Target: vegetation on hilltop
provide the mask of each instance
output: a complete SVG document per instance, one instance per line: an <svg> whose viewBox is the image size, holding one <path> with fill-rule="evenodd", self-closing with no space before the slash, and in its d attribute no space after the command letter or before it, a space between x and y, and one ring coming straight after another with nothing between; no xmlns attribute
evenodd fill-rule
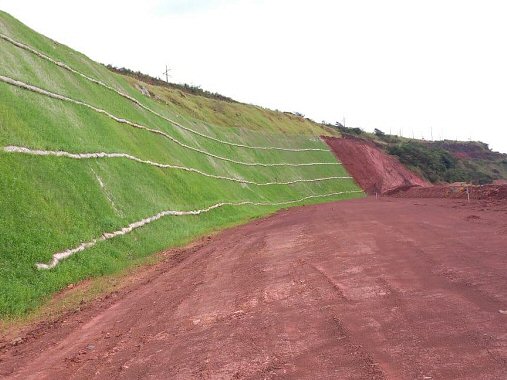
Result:
<svg viewBox="0 0 507 380"><path fill-rule="evenodd" d="M318 136L323 135L339 136L337 129L316 122L299 112L284 112L242 103L221 94L202 89L201 87L187 84L178 84L167 82L138 71L106 65L106 67L113 72L127 76L127 79L131 85L145 95L170 108L181 117L192 117L207 125L218 125L238 129L250 129L274 133L281 133Z"/></svg>
<svg viewBox="0 0 507 380"><path fill-rule="evenodd" d="M230 133L243 134L250 130L264 133L314 136L328 135L339 136L339 132L335 129L315 122L299 113L283 112L252 105L235 102L229 102L189 93L169 86L155 86L132 77L125 77L131 86L163 106L178 116L178 120L185 120L196 125L228 127Z"/></svg>
<svg viewBox="0 0 507 380"><path fill-rule="evenodd" d="M106 65L107 68L112 71L123 75L127 75L148 84L180 90L193 95L197 95L212 99L215 99L228 102L236 103L238 102L229 97L220 94L215 92L211 92L203 89L199 86L192 85L188 84L178 84L164 81L164 80L145 74L139 71L134 71L130 69L122 67L121 68L110 65Z"/></svg>

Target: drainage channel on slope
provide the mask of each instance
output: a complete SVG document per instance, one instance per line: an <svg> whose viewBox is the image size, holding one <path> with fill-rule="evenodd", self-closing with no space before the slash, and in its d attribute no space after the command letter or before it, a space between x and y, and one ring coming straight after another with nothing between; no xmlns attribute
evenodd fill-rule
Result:
<svg viewBox="0 0 507 380"><path fill-rule="evenodd" d="M128 125L135 128L145 130L152 133L160 135L168 139L182 147L210 157L240 165L248 166L271 167L281 166L292 167L314 166L321 165L341 165L341 162L321 162L299 163L270 163L248 162L239 161L225 157L219 156L201 149L190 146L182 142L165 132L160 130L151 128L116 116L103 109L98 108L82 101L76 100L63 95L52 92L0 74L0 81L19 88L26 90L58 100L67 102L87 108L104 115L121 124Z"/></svg>
<svg viewBox="0 0 507 380"><path fill-rule="evenodd" d="M93 247L98 243L104 241L120 236L128 234L134 230L158 220L166 216L185 216L198 215L212 211L212 210L227 206L238 207L247 205L260 207L265 206L280 206L302 202L309 199L320 198L356 193L364 193L358 189L354 191L347 191L316 195L307 196L299 199L279 202L257 202L251 201L229 202L223 202L217 203L202 209L184 211L172 210L166 210L144 219L134 222L119 230L112 232L106 232L97 238L80 244L76 247L72 248L53 254L51 260L47 263L37 263L36 268L44 270L55 268L61 261L70 257L78 253Z"/></svg>
<svg viewBox="0 0 507 380"><path fill-rule="evenodd" d="M131 160L140 163L166 169L172 169L185 171L194 173L211 178L236 182L244 184L260 186L285 185L290 185L300 183L305 183L320 182L332 180L353 179L349 176L334 176L309 179L299 179L282 182L257 182L235 177L230 177L207 173L195 168L160 163L149 160L145 160L135 156L125 153L120 153L116 152L112 153L101 152L73 153L59 150L57 151L33 149L17 146L6 146L2 149L8 153L14 153L38 156L48 156L61 157L73 159L86 159L121 158Z"/></svg>
<svg viewBox="0 0 507 380"><path fill-rule="evenodd" d="M268 146L254 146L222 140L205 134L190 128L184 126L176 121L165 116L145 105L131 96L123 92L118 90L107 84L97 79L91 77L75 69L63 62L54 59L38 51L32 47L17 41L4 34L0 33L0 38L10 43L15 46L31 53L57 66L76 74L93 83L101 86L121 96L147 111L163 119L173 125L179 128L197 135L204 138L223 144L242 148L258 150L275 150L293 152L323 151L328 152L328 149L316 148L288 148Z"/></svg>

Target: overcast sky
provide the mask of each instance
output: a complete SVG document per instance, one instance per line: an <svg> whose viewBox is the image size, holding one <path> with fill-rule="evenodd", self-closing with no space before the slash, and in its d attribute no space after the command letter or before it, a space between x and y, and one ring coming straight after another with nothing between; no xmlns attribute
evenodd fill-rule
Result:
<svg viewBox="0 0 507 380"><path fill-rule="evenodd" d="M139 70L159 77L167 64L172 70L172 81L191 83L242 101L280 110L300 112L317 121L340 122L345 118L346 125L371 130L375 128L410 137L430 137L431 129L435 138L484 140L496 150L507 152L507 1L429 0L422 1L398 0L333 0L194 0L92 0L82 1L48 0L0 0L0 7L39 32L82 52L97 61Z"/></svg>

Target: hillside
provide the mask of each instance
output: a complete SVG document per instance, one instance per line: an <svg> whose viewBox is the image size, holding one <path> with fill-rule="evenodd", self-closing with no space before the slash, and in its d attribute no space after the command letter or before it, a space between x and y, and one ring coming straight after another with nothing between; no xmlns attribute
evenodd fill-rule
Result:
<svg viewBox="0 0 507 380"><path fill-rule="evenodd" d="M435 184L459 182L467 182L475 184L487 184L499 180L507 180L507 154L500 153L492 151L486 143L473 141L453 141L449 140L431 141L409 138L386 134L379 130L374 133L368 133L358 128L347 128L337 123L337 125L325 124L326 128L334 128L345 136L370 142L396 158L409 169L431 182Z"/></svg>
<svg viewBox="0 0 507 380"><path fill-rule="evenodd" d="M289 112L279 112L256 106L243 104L222 95L206 91L194 86L169 83L153 77L126 69L120 69L108 66L111 71L124 74L131 85L146 95L164 104L175 112L190 116L207 124L227 127L284 133L313 136L324 135L339 136L339 132L335 129L315 122L305 117Z"/></svg>
<svg viewBox="0 0 507 380"><path fill-rule="evenodd" d="M318 124L289 115L252 106L185 93L180 90L144 84L133 78L117 74L71 49L36 33L7 14L0 11L0 192L0 316L23 314L37 306L55 292L82 279L115 272L144 261L150 254L172 246L180 245L200 235L270 213L284 207L364 196L361 191L319 137L331 132Z"/></svg>
<svg viewBox="0 0 507 380"><path fill-rule="evenodd" d="M413 187L427 187L431 185L419 177L413 172L409 170L394 157L387 154L372 142L365 139L354 138L350 137L344 138L324 137L324 141L329 145L337 157L363 190L367 193L375 196Z"/></svg>

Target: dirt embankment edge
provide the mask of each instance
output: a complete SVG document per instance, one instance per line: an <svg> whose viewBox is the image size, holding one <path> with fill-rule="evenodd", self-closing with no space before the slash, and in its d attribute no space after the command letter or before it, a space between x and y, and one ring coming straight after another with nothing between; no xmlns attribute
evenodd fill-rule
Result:
<svg viewBox="0 0 507 380"><path fill-rule="evenodd" d="M457 184L451 184L449 185L437 185L423 188L421 187L405 189L398 189L386 194L387 195L398 198L436 198L459 199L484 200L503 200L507 199L507 185L479 185Z"/></svg>
<svg viewBox="0 0 507 380"><path fill-rule="evenodd" d="M371 142L356 138L339 138L324 136L320 137L328 145L350 174L364 191L370 195L391 193L401 189L407 189L415 187L428 187L432 185L409 170L394 157L387 154Z"/></svg>

